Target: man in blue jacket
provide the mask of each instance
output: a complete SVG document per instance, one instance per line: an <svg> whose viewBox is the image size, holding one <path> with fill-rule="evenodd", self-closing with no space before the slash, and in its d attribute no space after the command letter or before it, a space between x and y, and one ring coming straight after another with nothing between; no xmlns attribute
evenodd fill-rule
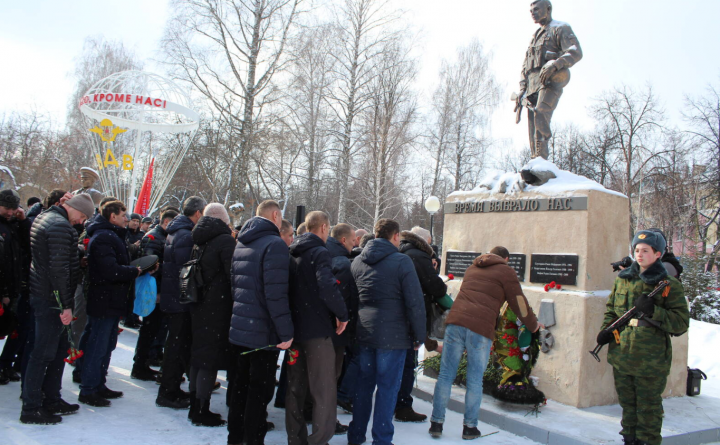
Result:
<svg viewBox="0 0 720 445"><path fill-rule="evenodd" d="M398 223L389 219L381 219L376 224L374 230L376 238L368 242L360 255L353 261L351 269L358 288L360 301L356 339L358 346L358 360L360 367L353 409L353 418L348 433L348 444L363 444L366 440L366 431L372 409L372 398L376 388L372 433L374 445L391 445L394 433L393 417L406 354L409 348L418 349L425 339L425 311L422 289L411 259L397 250L400 244L400 228Z"/></svg>
<svg viewBox="0 0 720 445"><path fill-rule="evenodd" d="M288 392L286 398L286 425L289 445L325 445L335 433L336 415L336 384L327 384L336 380L336 356L332 338L334 334L340 335L347 325L348 312L332 269L332 259L325 244L330 234L330 222L327 214L319 210L308 213L305 221L308 232L298 237L290 247L290 304L294 329L295 346L298 353L295 365L288 369ZM313 432L309 437L303 413L304 404L308 389L313 403Z"/></svg>
<svg viewBox="0 0 720 445"><path fill-rule="evenodd" d="M276 368L279 352L277 348L285 350L291 346L294 334L288 298L289 262L287 245L280 237L279 229L282 224L282 213L277 202L268 199L258 206L256 216L247 221L238 235L238 242L233 256L232 273L233 308L229 338L237 362L232 384L232 390L228 420L228 444L263 445L267 430L266 409L273 396Z"/></svg>
<svg viewBox="0 0 720 445"><path fill-rule="evenodd" d="M156 406L178 409L188 408L190 404L189 394L181 389L182 377L189 365L191 341L191 319L188 305L180 304L180 271L183 265L190 260L194 244L192 237L192 229L203 214L206 202L202 197L191 196L183 203L183 214L174 218L167 227L167 234L162 267L162 283L160 301L160 309L166 314L168 322L168 337L166 343L162 370L161 383L156 400Z"/></svg>
<svg viewBox="0 0 720 445"><path fill-rule="evenodd" d="M87 310L89 329L85 334L88 338L84 352L81 387L79 402L96 407L108 407L111 403L109 399L122 397L122 392L109 390L106 385L106 376L112 353L117 344L118 326L119 321L127 312L134 280L141 273L140 269L130 265L130 258L125 242L126 208L121 201L112 201L102 205L101 212L88 226L87 231L90 241L88 247L88 259L89 285L87 295Z"/></svg>

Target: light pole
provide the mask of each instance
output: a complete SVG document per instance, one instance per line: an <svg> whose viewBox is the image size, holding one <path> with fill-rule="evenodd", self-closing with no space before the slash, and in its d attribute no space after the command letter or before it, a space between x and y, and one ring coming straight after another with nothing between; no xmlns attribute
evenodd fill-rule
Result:
<svg viewBox="0 0 720 445"><path fill-rule="evenodd" d="M427 198L424 204L426 210L431 215L430 224L430 231L431 239L433 236L433 225L434 214L440 210L441 204L439 198L431 196Z"/></svg>

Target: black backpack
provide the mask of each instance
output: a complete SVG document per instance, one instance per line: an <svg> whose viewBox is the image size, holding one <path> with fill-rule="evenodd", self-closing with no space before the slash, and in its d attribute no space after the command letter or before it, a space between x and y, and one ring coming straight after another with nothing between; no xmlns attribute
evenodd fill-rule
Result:
<svg viewBox="0 0 720 445"><path fill-rule="evenodd" d="M180 291L179 304L185 304L198 303L200 299L203 285L202 272L200 262L205 248L200 249L196 244L193 248L190 260L183 265L180 271Z"/></svg>

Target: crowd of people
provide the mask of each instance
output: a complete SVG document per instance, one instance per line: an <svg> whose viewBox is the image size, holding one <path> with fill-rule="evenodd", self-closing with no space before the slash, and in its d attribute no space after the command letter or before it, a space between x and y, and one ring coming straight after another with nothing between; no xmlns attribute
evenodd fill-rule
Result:
<svg viewBox="0 0 720 445"><path fill-rule="evenodd" d="M477 427L482 393L482 381L502 304L508 304L531 333L542 328L523 293L506 248L498 246L476 259L467 272L448 316L443 346L428 335L437 313L432 310L447 294L446 282L439 274L440 262L429 231L419 227L404 232L396 221L380 218L371 233L344 223L332 225L326 212L312 211L295 230L275 200L264 201L241 227L233 227L224 205L193 196L185 200L181 208L165 207L155 220L128 213L124 203L110 196L96 204L89 194L54 190L43 200L31 199L25 212L15 190L0 191L0 293L5 324L12 316L16 332L6 340L0 360L0 383L21 382L22 424L57 424L80 407L63 399L60 389L66 362L74 367L72 380L80 385L79 403L104 409L124 393L108 388L107 374L122 322L125 327L139 327L131 378L159 383L156 406L185 411L193 425L228 428L228 444L262 445L273 424L266 419L268 403L284 409L288 445L326 445L333 435L346 434L350 445L364 444L371 415L373 444L391 445L394 432L393 421L424 422L428 416L414 411L412 392L420 347L444 353L434 395L429 434L441 438L451 388L463 353L467 353L468 371L462 439L482 437ZM627 358L637 338L629 327L622 347L599 335L598 342L610 343L610 357L623 410L623 434L629 444L658 443L662 391L669 366L667 351L650 361L657 375L641 379L632 376L648 365ZM687 329L687 308L679 282L672 277L672 292L657 301L648 300L642 292L667 276L658 259L665 246L650 232L641 232L633 243L637 261L619 277L609 301L605 324L631 304L640 305L671 334ZM136 279L149 273L156 288L156 306L140 318L134 312ZM209 409L219 370L227 370L227 420ZM643 350L647 361L660 352L666 333L642 333L652 348ZM200 291L197 299L187 298L183 281L192 263ZM337 406L353 414L348 427L337 420ZM285 355L277 378L280 353ZM187 376L190 391L181 388Z"/></svg>

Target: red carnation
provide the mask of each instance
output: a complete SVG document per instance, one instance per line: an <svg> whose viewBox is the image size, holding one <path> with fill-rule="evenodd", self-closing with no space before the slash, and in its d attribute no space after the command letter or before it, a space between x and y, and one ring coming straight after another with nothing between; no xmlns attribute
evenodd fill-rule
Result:
<svg viewBox="0 0 720 445"><path fill-rule="evenodd" d="M124 331L124 329L120 328L118 328L118 335Z"/></svg>
<svg viewBox="0 0 720 445"><path fill-rule="evenodd" d="M454 279L454 275L451 273L446 276L448 276L448 280L452 280Z"/></svg>
<svg viewBox="0 0 720 445"><path fill-rule="evenodd" d="M340 281L336 279L336 284L340 285L342 283Z"/></svg>
<svg viewBox="0 0 720 445"><path fill-rule="evenodd" d="M86 247L87 247L90 241L90 239L89 238L85 238L83 241L83 245Z"/></svg>
<svg viewBox="0 0 720 445"><path fill-rule="evenodd" d="M155 240L155 239L154 235L150 234L148 234L147 237L151 240Z"/></svg>
<svg viewBox="0 0 720 445"><path fill-rule="evenodd" d="M504 328L505 330L512 329L516 329L519 327L513 322L508 322L505 326Z"/></svg>
<svg viewBox="0 0 720 445"><path fill-rule="evenodd" d="M561 288L561 285L557 284L559 285L556 285L556 289L561 290L562 286Z"/></svg>
<svg viewBox="0 0 720 445"><path fill-rule="evenodd" d="M508 353L509 357L518 356L522 355L519 347L514 347L516 348L510 348Z"/></svg>

